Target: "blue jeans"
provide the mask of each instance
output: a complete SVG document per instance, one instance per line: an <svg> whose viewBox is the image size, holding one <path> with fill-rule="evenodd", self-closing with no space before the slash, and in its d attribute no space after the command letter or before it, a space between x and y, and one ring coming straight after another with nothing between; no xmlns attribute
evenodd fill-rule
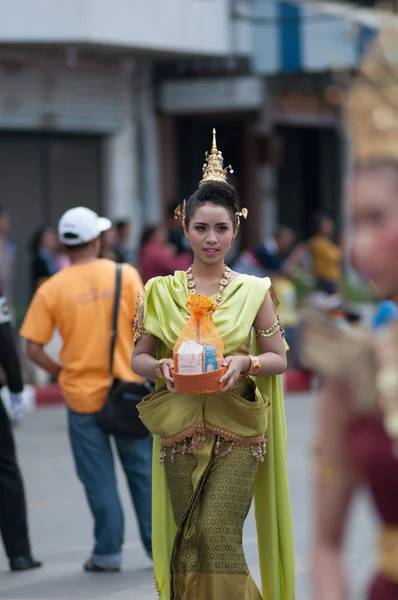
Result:
<svg viewBox="0 0 398 600"><path fill-rule="evenodd" d="M70 440L78 476L84 487L89 505L95 522L95 544L91 557L96 566L108 568L120 566L122 559L122 547L124 539L124 520L123 511L118 492L112 447L110 437L97 426L95 414L81 414L68 409L68 423ZM151 554L151 497L152 437L138 439L115 437L115 444L128 484L138 521L141 538L147 552Z"/></svg>

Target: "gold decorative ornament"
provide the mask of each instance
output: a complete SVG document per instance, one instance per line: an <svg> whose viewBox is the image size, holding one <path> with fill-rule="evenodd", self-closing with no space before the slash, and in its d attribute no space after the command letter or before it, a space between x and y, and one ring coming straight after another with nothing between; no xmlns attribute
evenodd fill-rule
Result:
<svg viewBox="0 0 398 600"><path fill-rule="evenodd" d="M216 300L213 305L217 307L222 303L223 297L223 293L230 280L232 273L230 267L224 266L224 273L222 278L220 281L220 286L218 294L216 296ZM192 270L192 266L186 271L186 275L188 284L188 288L189 294L197 295L196 286L194 279Z"/></svg>
<svg viewBox="0 0 398 600"><path fill-rule="evenodd" d="M142 336L144 332L143 320L144 318L144 298L140 292L137 292L135 311L134 315L133 324L133 345L135 346L137 342Z"/></svg>
<svg viewBox="0 0 398 600"><path fill-rule="evenodd" d="M365 328L338 325L331 315L326 314L309 307L301 313L300 358L302 365L327 379L347 382L350 387L352 410L358 414L373 413L378 407L381 411L384 428L392 443L393 455L398 458L398 321L393 321L376 333L372 332Z"/></svg>
<svg viewBox="0 0 398 600"><path fill-rule="evenodd" d="M216 137L216 131L213 127L213 139L211 151L205 153L206 161L203 165L203 177L199 184L199 188L206 183L217 182L226 182L228 172L233 173L231 165L224 168L224 162L222 152L217 148ZM174 218L179 219L184 229L186 228L186 199L174 210ZM235 226L239 228L241 218L247 219L248 215L248 210L245 208L235 213Z"/></svg>
<svg viewBox="0 0 398 600"><path fill-rule="evenodd" d="M164 377L161 368L164 363L165 362L169 359L165 358L163 358L158 361L158 366L155 370L155 372L157 379L162 380L164 380Z"/></svg>
<svg viewBox="0 0 398 600"><path fill-rule="evenodd" d="M144 326L144 299L143 295L139 292L137 292L135 311L134 315L133 324L133 345L135 346L138 341L140 340L143 335L147 335L153 337L151 333L146 330Z"/></svg>
<svg viewBox="0 0 398 600"><path fill-rule="evenodd" d="M225 182L227 179L228 169L230 173L234 172L230 164L224 169L224 162L222 152L217 148L216 137L216 131L213 127L213 138L211 151L205 153L206 161L203 165L203 176L199 184L199 187L210 182Z"/></svg>
<svg viewBox="0 0 398 600"><path fill-rule="evenodd" d="M215 454L219 454L221 458L225 457L232 452L235 446L251 446L252 455L256 461L263 462L265 458L267 450L267 439L264 434L252 437L240 436L226 429L203 422L199 422L184 429L175 435L170 437L161 437L160 463L163 467L168 458L174 463L176 454L190 454L196 449L203 449L206 439L206 433L209 432L216 436L216 441L214 450ZM220 452L220 444L227 444L227 448L224 452Z"/></svg>
<svg viewBox="0 0 398 600"><path fill-rule="evenodd" d="M179 219L184 229L185 229L186 213L186 200L184 200L182 204L178 205L174 212L174 217L175 219Z"/></svg>
<svg viewBox="0 0 398 600"><path fill-rule="evenodd" d="M237 211L235 214L235 220L236 226L238 229L240 225L241 219L242 218L246 220L248 216L248 209L244 208L240 211Z"/></svg>
<svg viewBox="0 0 398 600"><path fill-rule="evenodd" d="M355 159L359 165L383 161L393 160L398 161L398 31L389 27L381 32L366 54L348 94L346 110L347 118L352 140Z"/></svg>
<svg viewBox="0 0 398 600"><path fill-rule="evenodd" d="M257 338L260 337L269 338L280 332L284 337L284 331L283 324L279 318L278 318L271 327L265 330L261 329L255 329L255 333Z"/></svg>
<svg viewBox="0 0 398 600"><path fill-rule="evenodd" d="M250 361L250 366L249 370L245 375L249 376L253 376L258 374L258 372L261 368L261 364L260 360L256 357L252 355L249 355L248 357Z"/></svg>

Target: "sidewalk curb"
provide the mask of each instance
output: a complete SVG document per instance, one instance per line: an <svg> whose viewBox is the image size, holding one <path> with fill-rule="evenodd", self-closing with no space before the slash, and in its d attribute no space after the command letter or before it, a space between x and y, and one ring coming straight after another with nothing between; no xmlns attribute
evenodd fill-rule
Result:
<svg viewBox="0 0 398 600"><path fill-rule="evenodd" d="M59 386L55 384L35 386L27 386L27 388L31 388L31 394L33 397L28 404L32 404L37 408L60 405L64 403L64 401ZM309 392L312 388L312 377L308 372L294 369L289 369L283 376L283 381L284 391L287 393L292 393Z"/></svg>

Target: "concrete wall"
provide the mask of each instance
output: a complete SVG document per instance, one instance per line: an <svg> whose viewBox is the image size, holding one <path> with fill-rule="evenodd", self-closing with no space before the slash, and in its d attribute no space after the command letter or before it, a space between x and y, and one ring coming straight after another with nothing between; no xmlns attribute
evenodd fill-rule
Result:
<svg viewBox="0 0 398 600"><path fill-rule="evenodd" d="M12 0L0 0L0 42L5 43L40 43L80 43L103 44L137 49L207 55L223 55L228 53L231 45L229 10L230 0L67 0Z"/></svg>
<svg viewBox="0 0 398 600"><path fill-rule="evenodd" d="M136 153L137 145L136 116L137 112L136 108L137 82L133 71L125 71L123 85L124 90L120 116L123 125L111 135L107 136L104 145L104 158L103 163L105 171L105 195L105 212L107 216L114 220L131 218L137 211L136 205L139 192L139 185L137 169L137 158Z"/></svg>
<svg viewBox="0 0 398 600"><path fill-rule="evenodd" d="M160 203L158 137L153 94L153 88L151 84L152 71L150 62L141 61L140 68L124 71L124 91L120 117L122 122L122 127L106 138L104 162L105 172L105 213L112 219L129 219L133 222L134 234L136 239L144 225L159 223L161 211Z"/></svg>
<svg viewBox="0 0 398 600"><path fill-rule="evenodd" d="M70 69L61 61L50 64L41 64L39 58L35 64L32 52L30 65L15 55L13 62L7 61L0 52L0 128L15 130L58 130L76 132L110 133L123 126L121 115L126 90L124 74L120 65L116 63L111 67L105 67L96 64L90 65L77 64L76 68Z"/></svg>

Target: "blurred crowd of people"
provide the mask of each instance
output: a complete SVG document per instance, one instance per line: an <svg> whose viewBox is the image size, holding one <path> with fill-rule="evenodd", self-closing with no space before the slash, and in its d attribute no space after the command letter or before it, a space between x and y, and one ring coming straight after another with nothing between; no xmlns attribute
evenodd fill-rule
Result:
<svg viewBox="0 0 398 600"><path fill-rule="evenodd" d="M100 257L120 263L126 263L131 264L139 270L144 283L155 276L172 274L177 270L185 270L190 266L191 256L184 241L183 233L173 217L173 210L170 208L171 217L166 225L159 224L146 227L143 231L138 245L134 243L133 224L127 220L115 221L109 230L103 233L101 237L101 248ZM31 282L32 294L36 291L43 281L70 264L68 258L59 245L55 229L48 226L43 226L34 234L30 245L31 257ZM7 215L7 232L9 228L9 220ZM15 247L9 242L13 252ZM12 278L10 270L7 277ZM0 283L3 278L0 271ZM1 220L0 222L0 237L1 235Z"/></svg>
<svg viewBox="0 0 398 600"><path fill-rule="evenodd" d="M298 317L298 306L305 295L316 292L322 296L336 298L336 304L342 296L343 251L341 245L335 241L335 224L329 215L321 213L312 216L312 234L307 240L299 241L298 233L288 226L280 225L274 234L253 247L242 251L232 262L231 266L239 272L262 277L270 276L280 302L279 311L285 327L286 338L292 350L289 359L291 363L295 363L295 333ZM171 275L177 270L186 270L191 265L192 257L184 233L174 215L175 203L170 203L164 224L156 224L146 227L142 232L138 244L134 230L134 223L128 220L116 220L110 229L101 235L101 257L120 263L127 263L137 267L144 284L153 277ZM59 243L54 227L45 225L35 232L30 243L30 263L31 297L45 280L69 265L69 260ZM13 302L16 245L10 239L11 221L6 210L0 206L0 288L12 306Z"/></svg>
<svg viewBox="0 0 398 600"><path fill-rule="evenodd" d="M278 290L286 328L295 325L297 299L296 288L298 283L307 290L322 292L329 295L341 294L341 287L343 252L341 244L334 242L335 228L333 220L325 213L312 216L312 234L306 241L298 241L298 233L291 228L283 225L278 227L274 234L255 246L245 250L233 261L232 267L239 272L262 277L269 276ZM138 243L135 237L134 224L128 220L115 221L110 229L101 235L101 257L135 266L139 271L144 283L153 277L172 274L177 270L185 270L190 266L192 258L187 241L178 221L174 217L175 204L171 203L164 224L155 224L144 228ZM45 224L33 234L29 247L31 257L30 266L31 296L44 281L68 265L69 260L59 243L55 229ZM12 306L14 296L15 258L17 247L12 241L10 218L5 208L0 207L0 288Z"/></svg>
<svg viewBox="0 0 398 600"><path fill-rule="evenodd" d="M295 343L299 304L303 300L302 296L315 294L325 301L338 305L342 302L343 294L342 284L343 266L343 251L340 244L335 241L335 223L327 213L319 213L312 216L312 232L308 240L298 241L298 234L290 227L280 226L273 236L267 237L262 243L241 253L234 265L235 270L260 277L270 276L279 302L279 315L284 325L286 338L291 350L289 358L291 365L296 363Z"/></svg>

